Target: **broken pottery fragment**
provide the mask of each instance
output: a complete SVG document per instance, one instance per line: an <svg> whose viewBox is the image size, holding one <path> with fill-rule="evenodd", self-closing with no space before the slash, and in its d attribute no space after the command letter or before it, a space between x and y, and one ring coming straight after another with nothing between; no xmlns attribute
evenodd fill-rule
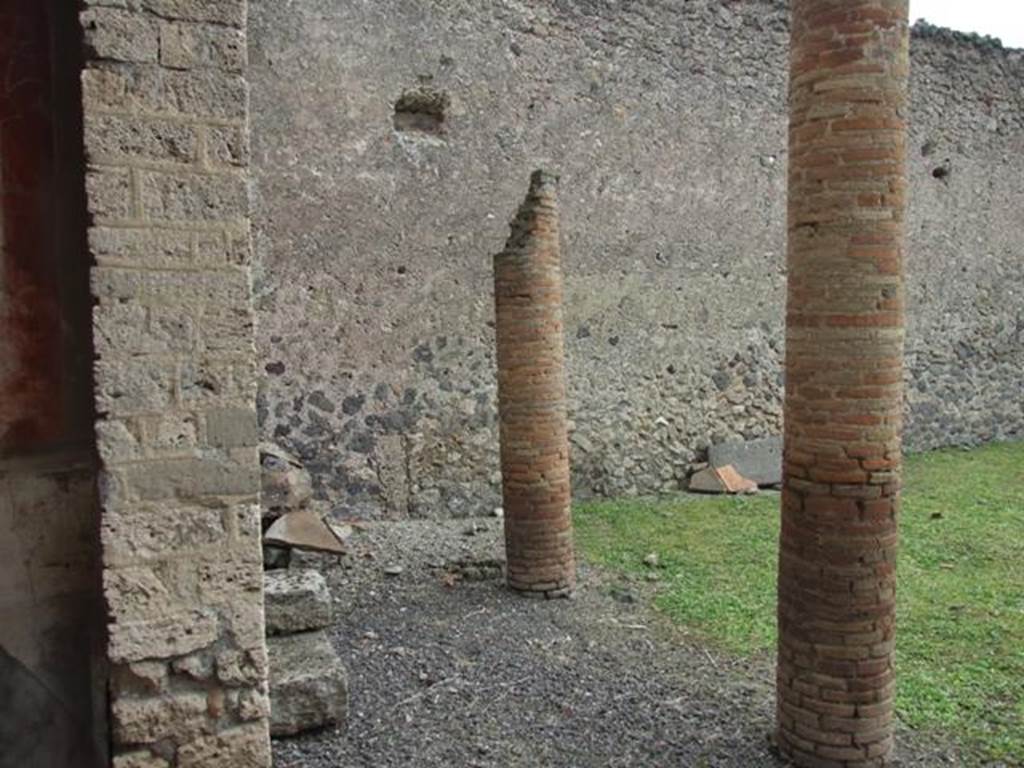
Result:
<svg viewBox="0 0 1024 768"><path fill-rule="evenodd" d="M753 493L757 491L758 487L756 483L740 474L733 466L727 465L723 467L709 467L701 470L692 475L689 482L689 490L701 493L728 494Z"/></svg>
<svg viewBox="0 0 1024 768"><path fill-rule="evenodd" d="M277 519L264 533L263 540L265 544L333 554L345 554L347 550L345 543L338 535L333 528L326 523L315 513L306 509L302 509L286 513Z"/></svg>

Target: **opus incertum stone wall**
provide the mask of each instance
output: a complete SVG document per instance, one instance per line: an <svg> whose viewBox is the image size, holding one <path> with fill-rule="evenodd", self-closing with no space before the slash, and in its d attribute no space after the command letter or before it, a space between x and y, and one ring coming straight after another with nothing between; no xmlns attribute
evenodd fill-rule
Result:
<svg viewBox="0 0 1024 768"><path fill-rule="evenodd" d="M575 498L677 492L711 443L781 434L785 296L786 100L790 4L785 0L730 2L545 2L252 0L250 38L254 154L257 342L265 372L258 399L262 434L298 457L311 472L316 496L347 514L366 518L453 517L488 514L500 501L490 269L479 257L505 238L508 200L520 198L524 168L558 167L565 250L565 338ZM917 25L912 36L907 273L906 442L910 450L1024 437L1024 309L1024 54L978 38Z"/></svg>
<svg viewBox="0 0 1024 768"><path fill-rule="evenodd" d="M259 489L249 252L246 8L244 0L140 0L128 3L94 0L81 15L88 57L83 82L90 248L95 261L93 272L97 438L104 471L101 486L104 589L108 612L112 741L115 768L207 767L258 768L270 765L258 497Z"/></svg>
<svg viewBox="0 0 1024 768"><path fill-rule="evenodd" d="M893 744L895 577L901 452L904 322L903 280L908 36L906 0L795 0L792 12L784 486L779 571L778 741L781 752L806 768L885 766Z"/></svg>
<svg viewBox="0 0 1024 768"><path fill-rule="evenodd" d="M504 250L494 257L496 329L501 467L508 583L513 590L553 597L569 595L575 586L575 565L572 540L571 500L562 307L563 296L557 203L557 178L541 170L531 176L529 193L511 224L511 232Z"/></svg>

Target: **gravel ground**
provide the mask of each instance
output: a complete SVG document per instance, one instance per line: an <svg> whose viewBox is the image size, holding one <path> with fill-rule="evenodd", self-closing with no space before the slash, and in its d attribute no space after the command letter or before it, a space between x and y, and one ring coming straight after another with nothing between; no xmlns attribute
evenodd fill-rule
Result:
<svg viewBox="0 0 1024 768"><path fill-rule="evenodd" d="M475 521L383 523L358 528L352 540L353 555L342 560L303 554L294 565L314 565L325 571L335 598L338 619L331 636L350 672L350 715L347 731L327 730L274 742L276 768L400 767L476 768L645 766L759 768L786 764L774 756L768 738L774 717L772 659L737 659L706 649L645 606L652 583L627 584L582 565L578 593L572 600L547 601L522 598L503 589L500 573L500 519ZM900 740L899 766L932 767L961 764L951 750L905 733Z"/></svg>

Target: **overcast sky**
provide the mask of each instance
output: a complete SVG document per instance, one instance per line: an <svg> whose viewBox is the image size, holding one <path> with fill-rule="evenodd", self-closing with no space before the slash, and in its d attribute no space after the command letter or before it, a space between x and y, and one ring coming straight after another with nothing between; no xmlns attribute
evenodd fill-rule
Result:
<svg viewBox="0 0 1024 768"><path fill-rule="evenodd" d="M975 32L1000 38L1006 47L1024 48L1024 2L1020 0L910 0L910 17L912 23L922 17L933 24L967 32Z"/></svg>

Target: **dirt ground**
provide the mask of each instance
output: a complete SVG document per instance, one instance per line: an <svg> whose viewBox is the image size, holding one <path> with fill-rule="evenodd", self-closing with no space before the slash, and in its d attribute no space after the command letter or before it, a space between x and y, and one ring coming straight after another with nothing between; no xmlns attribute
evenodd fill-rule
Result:
<svg viewBox="0 0 1024 768"><path fill-rule="evenodd" d="M331 636L350 672L350 719L346 730L326 730L274 742L276 768L402 767L415 768L622 767L751 768L783 766L770 744L774 705L772 658L738 659L707 648L647 607L652 583L627 583L581 563L579 589L574 599L550 601L523 598L504 589L501 578L500 519L474 521L377 523L355 531L352 555L339 561L323 556L297 555L292 567L305 564L323 569L331 586L338 617ZM904 731L899 742L898 765L917 768L961 765L953 749Z"/></svg>

